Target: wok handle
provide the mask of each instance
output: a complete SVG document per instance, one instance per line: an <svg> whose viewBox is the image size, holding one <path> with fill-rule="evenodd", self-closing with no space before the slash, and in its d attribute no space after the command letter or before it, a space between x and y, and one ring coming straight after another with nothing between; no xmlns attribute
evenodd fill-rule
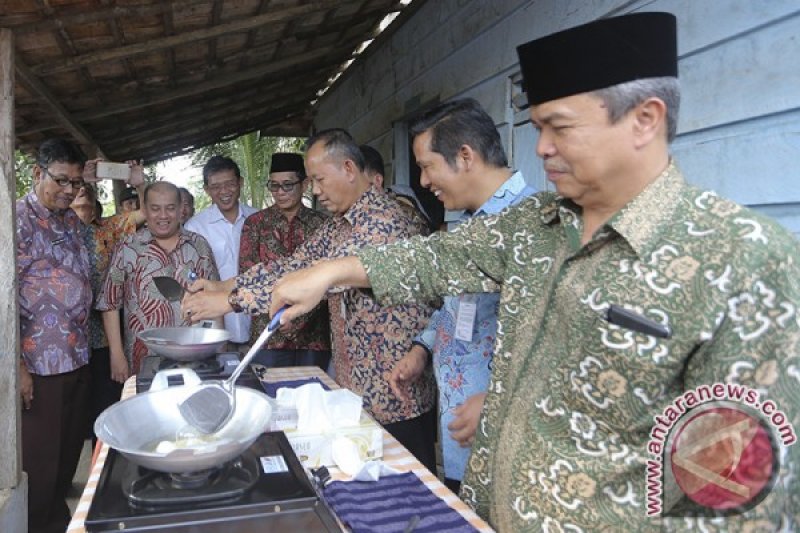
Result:
<svg viewBox="0 0 800 533"><path fill-rule="evenodd" d="M266 342L271 335L280 325L280 318L287 307L283 307L276 312L269 324L262 332L256 341L243 358L232 374L226 381L226 385L231 391L235 382L244 369L251 361L255 355Z"/></svg>

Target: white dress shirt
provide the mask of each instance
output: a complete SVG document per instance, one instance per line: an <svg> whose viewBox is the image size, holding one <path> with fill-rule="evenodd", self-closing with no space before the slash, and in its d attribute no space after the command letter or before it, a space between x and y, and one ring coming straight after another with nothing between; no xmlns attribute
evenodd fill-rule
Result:
<svg viewBox="0 0 800 533"><path fill-rule="evenodd" d="M214 204L198 213L186 222L184 226L187 230L195 232L205 237L212 249L221 280L225 280L238 274L240 239L243 226L245 219L258 210L240 202L238 215L233 223L227 220L216 205ZM231 342L246 343L249 339L250 317L245 313L229 313L224 316L225 329L231 333Z"/></svg>

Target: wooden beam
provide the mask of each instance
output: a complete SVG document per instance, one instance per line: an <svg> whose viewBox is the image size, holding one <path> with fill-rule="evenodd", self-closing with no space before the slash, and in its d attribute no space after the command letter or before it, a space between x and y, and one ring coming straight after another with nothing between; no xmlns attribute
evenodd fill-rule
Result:
<svg viewBox="0 0 800 533"><path fill-rule="evenodd" d="M162 91L148 96L125 100L123 105L78 114L77 118L81 121L89 121L138 109L160 103L168 102L186 97L205 93L217 89L230 86L281 72L299 66L305 68L302 64L324 59L330 52L324 49L317 49L245 71L233 74L222 74L211 80L197 84L186 85L173 91ZM351 52L349 45L360 41L360 39L345 44L342 48L347 49L347 54L338 54L334 56L335 62L340 63L346 60Z"/></svg>
<svg viewBox="0 0 800 533"><path fill-rule="evenodd" d="M250 30L261 26L296 17L307 15L315 11L328 9L338 5L340 0L315 0L311 2L305 2L299 6L282 9L270 12L254 17L246 17L236 21L198 30L190 31L171 36L155 39L114 48L96 51L69 58L63 59L50 63L38 65L31 70L39 75L44 75L73 70L82 66L111 61L199 41Z"/></svg>
<svg viewBox="0 0 800 533"><path fill-rule="evenodd" d="M249 30L247 38L244 48L245 50L249 50L253 48L255 43L255 38L256 30ZM254 14L256 16L261 14L266 6L269 2L269 0L260 0L258 5ZM239 70L244 70L247 65L248 60L247 56L242 56L239 61Z"/></svg>
<svg viewBox="0 0 800 533"><path fill-rule="evenodd" d="M176 84L176 78L175 74L176 70L176 65L175 52L174 48L169 48L167 51L167 58L169 65L169 87L174 88ZM164 34L168 36L174 35L174 29L173 14L172 10L166 10L163 14L162 20L164 27Z"/></svg>
<svg viewBox="0 0 800 533"><path fill-rule="evenodd" d="M160 1L150 5L128 6L119 6L88 9L84 7L71 10L60 10L51 17L34 21L15 23L12 17L6 16L0 16L0 26L13 29L16 35L39 32L56 30L65 26L81 24L87 24L113 18L127 18L156 16L167 11L178 10L187 10L199 5L207 5L207 0L175 0L171 1Z"/></svg>
<svg viewBox="0 0 800 533"><path fill-rule="evenodd" d="M312 120L305 112L300 112L275 121L273 123L262 126L268 129L272 136L292 136L303 137L307 136ZM151 155L146 159L153 162L165 160L174 157L190 153L194 151L198 148L222 140L219 138L213 138L202 141L198 141L193 145L179 148L169 147L167 151ZM229 137L234 138L247 133L258 130L265 131L261 128L254 128L249 131L232 133ZM291 124L292 131L287 134L283 133L282 124Z"/></svg>
<svg viewBox="0 0 800 533"><path fill-rule="evenodd" d="M238 120L241 115L251 115L254 109L288 107L298 100L297 95L301 94L302 100L310 104L314 96L313 90L298 91L294 86L290 91L279 92L269 96L261 101L255 100L240 102L235 105L221 106L213 110L204 109L201 116L185 116L183 120L173 120L157 126L149 127L145 126L135 131L123 135L106 138L108 143L117 144L136 144L143 139L158 138L164 133L168 134L175 132L181 133L190 130L198 125L207 128L220 118L229 121ZM280 99L295 95L295 97L284 101Z"/></svg>
<svg viewBox="0 0 800 533"><path fill-rule="evenodd" d="M145 113L139 113L136 119L108 120L114 126L106 127L104 122L98 122L91 127L94 137L103 140L116 137L121 134L136 133L145 129L175 122L191 117L198 117L198 108L202 108L204 114L229 105L235 108L261 105L264 96L273 99L272 91L278 90L286 86L286 80L282 80L264 85L254 85L243 91L233 90L217 96L209 97L204 97L200 100L176 107L173 111L152 116ZM304 79L303 73L331 66L317 63L309 65L302 70L293 73L298 82L291 85L294 91L310 90L317 87L320 83L315 79L302 83ZM17 136L21 137L62 127L50 121L30 123L25 129L17 129Z"/></svg>
<svg viewBox="0 0 800 533"><path fill-rule="evenodd" d="M271 109L247 119L239 117L223 117L206 123L189 126L182 130L173 130L173 135L163 135L159 137L151 137L147 140L142 142L121 142L108 145L113 146L137 148L143 150L151 146L168 146L175 143L180 143L190 144L191 139L198 137L213 136L219 134L240 131L249 128L254 128L266 121L271 120L275 117L283 118L288 114L297 112L302 109L310 107L306 97L296 101L289 102L277 109ZM111 147L109 151L115 151Z"/></svg>
<svg viewBox="0 0 800 533"><path fill-rule="evenodd" d="M63 56L68 57L78 55L71 38L65 28L61 27L54 32L54 38ZM46 0L36 0L39 10L47 17L54 17L55 11ZM95 83L94 79L86 68L81 68L78 72L81 79L86 87L93 87ZM101 99L100 103L101 107L104 103Z"/></svg>
<svg viewBox="0 0 800 533"><path fill-rule="evenodd" d="M120 46L125 44L124 35L121 30L116 17L107 19L106 21L109 28L111 30L115 45ZM134 80L134 82L138 82L138 75L134 66L130 60L126 58L123 61L123 65L127 73L129 79ZM112 0L101 0L104 6L109 4ZM80 70L88 72L88 68L84 67ZM106 103L104 100L103 102L104 106Z"/></svg>
<svg viewBox="0 0 800 533"><path fill-rule="evenodd" d="M15 66L16 73L20 80L48 107L54 112L56 120L80 143L86 146L93 146L97 145L90 134L74 118L55 97L50 91L30 70L17 56Z"/></svg>
<svg viewBox="0 0 800 533"><path fill-rule="evenodd" d="M190 148L195 148L216 142L228 136L234 137L269 126L275 123L282 121L307 110L308 106L305 102L292 108L273 110L255 116L245 123L238 122L229 124L217 123L210 127L200 127L183 133L179 139L160 139L141 144L136 147L140 155L148 160L153 157L146 154L162 154L185 147ZM135 156L130 147L125 147L119 151L119 157L131 157Z"/></svg>
<svg viewBox="0 0 800 533"><path fill-rule="evenodd" d="M219 25L223 6L222 0L212 0L211 27L215 27ZM216 64L217 60L217 38L212 38L208 40L208 57L207 62L210 66ZM205 78L208 79L209 75Z"/></svg>
<svg viewBox="0 0 800 533"><path fill-rule="evenodd" d="M0 305L0 322L2 330L0 341L0 413L6 430L0 431L0 455L3 459L0 463L0 489L11 489L19 484L21 472L21 431L19 377L19 363L20 359L18 293L16 258L15 214L16 184L14 165L14 145L15 141L14 122L14 44L11 30L0 28L0 253L4 259L0 263L0 290L4 296Z"/></svg>
<svg viewBox="0 0 800 533"><path fill-rule="evenodd" d="M145 117L137 121L121 120L115 123L114 128L100 129L100 125L94 129L98 138L116 140L165 126L175 125L188 121L205 121L211 117L226 113L234 114L242 110L251 110L281 104L280 99L285 96L291 96L306 92L312 94L318 84L309 82L304 84L293 83L289 90L279 91L287 86L282 81L236 93L228 93L219 98L205 100L196 106L192 105L181 106L177 110L163 114L159 114L153 118ZM202 105L202 113L198 113L198 107Z"/></svg>

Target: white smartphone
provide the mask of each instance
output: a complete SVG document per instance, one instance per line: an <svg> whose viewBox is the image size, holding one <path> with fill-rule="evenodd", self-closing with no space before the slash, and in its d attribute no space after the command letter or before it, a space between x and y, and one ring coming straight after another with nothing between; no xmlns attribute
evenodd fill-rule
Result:
<svg viewBox="0 0 800 533"><path fill-rule="evenodd" d="M127 163L118 163L103 161L97 162L96 174L98 178L126 180L130 177L130 168Z"/></svg>

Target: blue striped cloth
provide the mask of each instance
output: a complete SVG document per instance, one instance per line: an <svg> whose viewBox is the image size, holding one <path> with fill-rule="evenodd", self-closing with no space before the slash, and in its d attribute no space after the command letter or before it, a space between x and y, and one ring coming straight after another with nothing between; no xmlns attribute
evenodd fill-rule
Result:
<svg viewBox="0 0 800 533"><path fill-rule="evenodd" d="M432 492L413 472L382 477L377 482L345 481L334 481L324 488L325 499L343 523L355 533L396 532L403 533L413 516L419 515L419 521L413 530L415 533L472 532L477 531L460 514Z"/></svg>
<svg viewBox="0 0 800 533"><path fill-rule="evenodd" d="M267 395L275 399L278 388L297 388L303 385L314 383L320 384L324 390L330 390L330 388L318 378L314 377L312 378L282 381L271 383L262 381L262 385Z"/></svg>

